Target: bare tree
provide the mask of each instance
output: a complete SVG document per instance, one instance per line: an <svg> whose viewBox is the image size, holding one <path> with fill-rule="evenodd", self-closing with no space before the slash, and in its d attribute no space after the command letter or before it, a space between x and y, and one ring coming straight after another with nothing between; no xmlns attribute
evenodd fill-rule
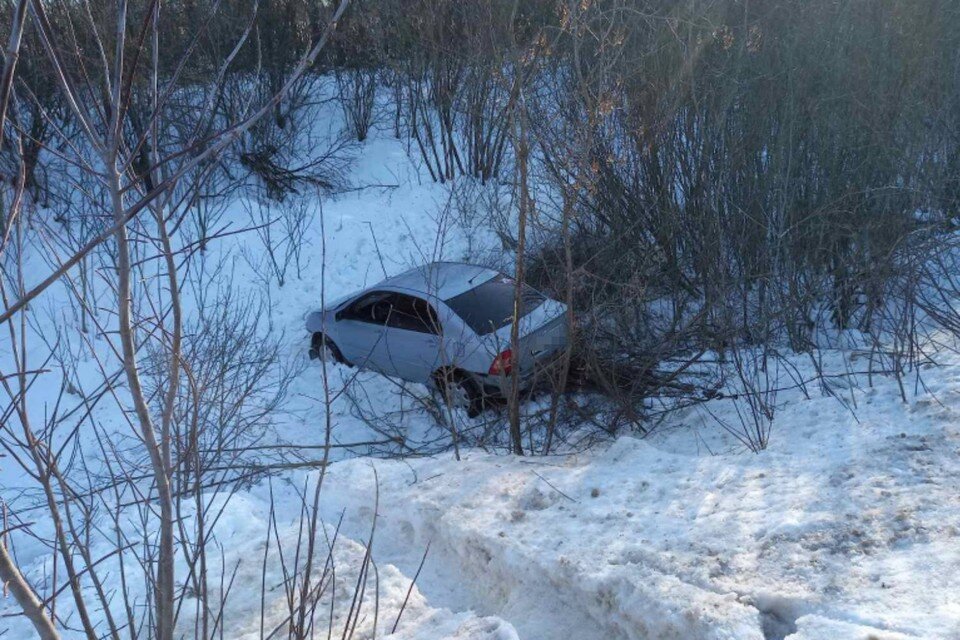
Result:
<svg viewBox="0 0 960 640"><path fill-rule="evenodd" d="M236 121L223 121L215 110L223 76L246 43L255 23L252 19L224 60L197 107L199 115L186 135L170 138L170 102L180 89L182 70L214 16L201 25L170 74L161 68L161 4L153 1L134 19L128 2L120 2L110 14L112 25L87 12L85 36L93 43L102 67L89 74L71 25L52 21L45 3L32 2L33 23L55 79L82 137L69 143L73 169L95 176L95 188L104 196L111 219L68 255L58 258L52 273L28 291L23 274L24 224L19 215L24 187L23 161L13 203L5 220L2 258L8 258L8 236L16 235L17 275L13 297L3 282L4 311L0 320L8 328L12 343L19 345L15 388L3 377L4 386L24 434L18 441L32 461L32 474L43 489L48 514L56 524L56 550L65 570L77 613L87 636L97 635L81 580L90 579L95 591L93 600L105 615L110 637L119 637L120 624L113 619L109 600L88 545L94 504L76 489L57 452L54 436L62 423L53 417L41 431L33 427L27 405L31 374L26 362L27 304L55 282L65 282L76 291L71 270L108 241L115 275L112 285L115 306L109 329L93 316L100 334L116 336L111 346L118 359L132 411L129 423L147 463L151 497L145 498L144 527L156 509L156 553L143 564L153 601L150 611L150 636L161 640L174 638L178 601L175 571L178 530L176 484L184 479L175 430L184 364L184 321L181 300L180 249L176 249L170 230L178 228L191 194L178 190L182 179L218 156L272 110L317 57L347 5L344 1L331 13L328 26L293 67L287 80L261 104L252 104ZM5 578L16 583L18 600L42 637L51 637L52 624L11 561L3 546ZM14 102L14 71L27 4L17 4L4 75L2 105ZM165 369L151 392L145 386L142 353L145 343L161 347ZM143 285L143 264L157 264L163 284L155 297ZM148 238L156 253L147 256L130 234ZM148 95L149 106L136 119L130 105ZM153 214L153 234L139 214L145 210ZM106 387L112 393L114 376L103 366ZM114 553L123 556L130 543L120 539ZM105 453L111 453L105 434L99 434ZM83 307L90 302L81 292L78 302ZM74 43L73 51L54 42ZM130 469L118 470L122 477L130 478ZM96 168L87 159L86 150L96 160ZM128 619L132 632L140 626Z"/></svg>

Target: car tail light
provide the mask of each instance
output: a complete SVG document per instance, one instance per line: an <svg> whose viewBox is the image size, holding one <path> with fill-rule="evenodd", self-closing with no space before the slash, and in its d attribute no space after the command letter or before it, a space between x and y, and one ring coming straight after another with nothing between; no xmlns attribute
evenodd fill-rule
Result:
<svg viewBox="0 0 960 640"><path fill-rule="evenodd" d="M494 375L509 374L512 370L512 352L510 349L506 349L495 357L490 367L489 372L490 375Z"/></svg>

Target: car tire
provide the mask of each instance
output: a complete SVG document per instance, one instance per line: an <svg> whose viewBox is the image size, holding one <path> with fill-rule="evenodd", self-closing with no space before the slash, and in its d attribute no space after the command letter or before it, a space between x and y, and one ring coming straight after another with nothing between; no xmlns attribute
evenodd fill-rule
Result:
<svg viewBox="0 0 960 640"><path fill-rule="evenodd" d="M451 407L464 409L470 418L474 418L480 415L484 408L484 400L482 391L475 381L465 374L458 371L447 372L439 371L434 376L437 389L441 396L444 403Z"/></svg>
<svg viewBox="0 0 960 640"><path fill-rule="evenodd" d="M313 334L311 341L311 347L309 351L309 355L310 359L323 359L328 362L349 365L336 344L329 338L323 334L318 332ZM329 360L325 357L329 354Z"/></svg>

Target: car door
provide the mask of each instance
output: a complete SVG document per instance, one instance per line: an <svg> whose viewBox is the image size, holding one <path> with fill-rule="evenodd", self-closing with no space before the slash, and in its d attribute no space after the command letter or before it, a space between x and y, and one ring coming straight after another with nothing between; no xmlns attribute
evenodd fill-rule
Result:
<svg viewBox="0 0 960 640"><path fill-rule="evenodd" d="M337 330L334 338L344 357L356 366L378 370L387 373L392 373L381 368L382 364L388 360L385 358L387 321L391 313L393 293L388 291L372 291L361 296L337 314Z"/></svg>
<svg viewBox="0 0 960 640"><path fill-rule="evenodd" d="M385 352L377 355L386 357L388 362L384 365L393 370L398 377L415 382L426 382L439 365L441 358L442 338L442 329L436 311L430 303L419 297L396 292L393 297L386 331Z"/></svg>

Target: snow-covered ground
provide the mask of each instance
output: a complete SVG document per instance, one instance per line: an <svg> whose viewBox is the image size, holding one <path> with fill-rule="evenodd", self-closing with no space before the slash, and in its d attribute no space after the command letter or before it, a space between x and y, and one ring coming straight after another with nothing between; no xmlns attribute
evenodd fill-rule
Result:
<svg viewBox="0 0 960 640"><path fill-rule="evenodd" d="M677 414L646 439L628 433L586 452L542 458L520 458L473 450L405 460L380 460L366 447L340 449L324 480L320 506L330 535L343 516L335 552L338 592L347 593L356 582L378 504L372 553L377 579L368 578L366 603L377 602L377 623L369 611L358 624L358 636L421 640L503 640L705 638L709 639L960 638L960 362L923 372L929 390L902 403L897 385L881 378L846 391L848 407L812 388L810 399L798 390L781 394L768 450L749 454L714 421L734 414L733 401L721 398ZM320 305L321 291L329 301L417 263L437 259L465 259L498 247L490 230L465 228L448 205L449 191L420 175L399 142L377 135L363 145L349 177L357 189L323 201L324 241L317 210L307 231L302 276L267 286L268 321L262 330L283 335L283 359L301 367L274 422L274 439L307 448L324 442L321 363L306 363L302 314ZM284 621L283 567L275 544L263 554L273 507L279 544L294 545L301 529L299 494L319 473L301 470L281 474L236 494L225 506L215 532L223 566L237 570L225 622L225 638L256 638L261 634L261 606L267 630ZM331 407L334 442L344 444L382 438L363 421L362 410L393 415L406 437L423 442L444 433L391 382L379 376L332 366L333 392L349 381L353 399L340 394ZM248 236L220 241L203 260L227 257L234 265L234 286L254 292L265 279L255 240ZM39 544L16 538L17 558L33 581L49 586L53 561ZM0 603L0 638L29 638L31 631L8 598ZM8 502L29 484L9 460L0 460L0 491ZM104 406L96 413L99 423L123 429L118 409ZM837 352L830 366L841 372L857 357L853 352ZM52 394L60 382L53 373L34 392ZM54 307L65 289L52 289L39 304ZM331 610L341 623L349 603L338 601ZM180 631L191 636L190 612L183 612ZM233 216L243 216L242 202L233 202ZM267 595L259 598L263 565ZM88 377L76 375L80 393ZM424 568L410 586L425 553ZM403 617L390 636L404 601ZM61 613L72 605L62 597ZM80 371L96 368L87 360Z"/></svg>
<svg viewBox="0 0 960 640"><path fill-rule="evenodd" d="M454 608L466 606L509 619L522 638L791 638L960 638L960 495L957 490L960 446L960 368L954 365L934 374L933 397L925 396L902 405L892 382L856 394L859 406L856 417L830 398L795 399L776 417L771 448L758 455L738 451L698 414L682 417L661 435L643 440L628 435L586 454L548 459L522 459L471 452L461 463L449 458L377 463L381 505L377 554L409 572L424 545L431 543L427 578L420 581L421 591ZM360 504L374 491L373 463L352 459L331 469L328 499L345 506ZM349 528L369 526L369 514L352 508ZM722 399L713 410L725 411Z"/></svg>

